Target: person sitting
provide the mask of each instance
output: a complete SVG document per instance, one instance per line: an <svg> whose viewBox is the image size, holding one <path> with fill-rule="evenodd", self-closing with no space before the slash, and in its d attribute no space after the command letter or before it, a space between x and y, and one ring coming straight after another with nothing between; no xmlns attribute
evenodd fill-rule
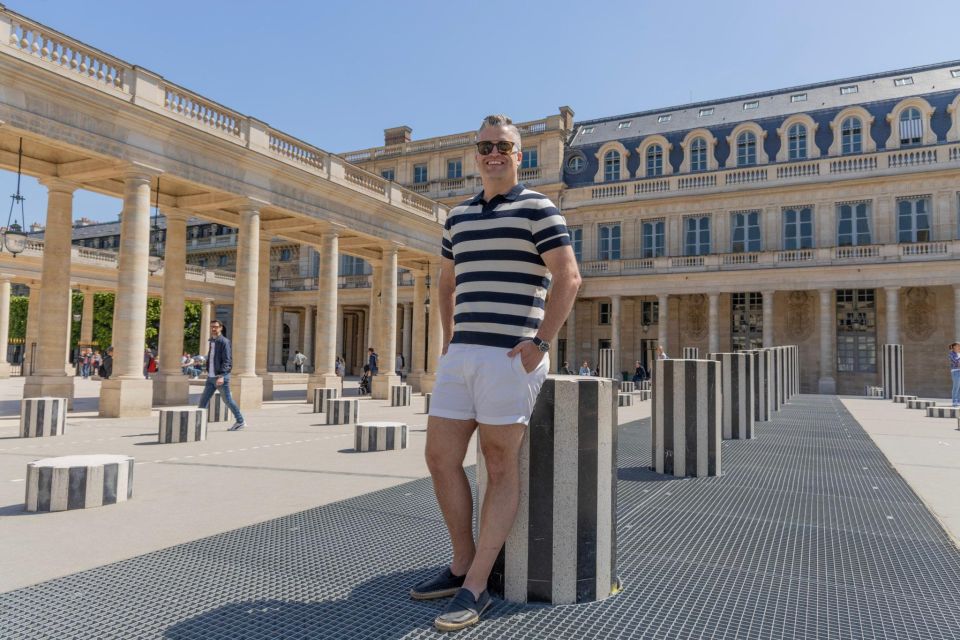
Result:
<svg viewBox="0 0 960 640"><path fill-rule="evenodd" d="M584 361L577 374L583 376L588 376L593 375L589 365L588 361Z"/></svg>
<svg viewBox="0 0 960 640"><path fill-rule="evenodd" d="M639 361L635 361L635 371L632 380L634 383L638 383L649 378L646 370Z"/></svg>

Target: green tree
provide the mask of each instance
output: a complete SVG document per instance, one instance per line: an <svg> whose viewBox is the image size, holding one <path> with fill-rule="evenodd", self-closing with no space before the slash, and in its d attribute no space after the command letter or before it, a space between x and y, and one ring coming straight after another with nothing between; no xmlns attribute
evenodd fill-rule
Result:
<svg viewBox="0 0 960 640"><path fill-rule="evenodd" d="M185 323L183 349L191 354L201 353L199 344L200 332L201 310L202 306L200 302L187 301L185 305L184 319Z"/></svg>
<svg viewBox="0 0 960 640"><path fill-rule="evenodd" d="M9 330L8 335L9 339L25 339L29 299L27 296L12 296L11 299L9 319Z"/></svg>
<svg viewBox="0 0 960 640"><path fill-rule="evenodd" d="M112 327L115 296L114 292L102 292L94 294L94 314L93 335L94 341L99 349L103 352L112 344Z"/></svg>

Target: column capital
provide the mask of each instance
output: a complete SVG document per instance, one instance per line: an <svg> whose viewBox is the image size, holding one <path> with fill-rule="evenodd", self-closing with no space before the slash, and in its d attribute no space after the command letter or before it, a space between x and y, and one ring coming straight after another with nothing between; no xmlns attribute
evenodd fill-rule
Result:
<svg viewBox="0 0 960 640"><path fill-rule="evenodd" d="M338 238L340 234L338 230L326 230L321 233L321 239L324 240L329 239Z"/></svg>
<svg viewBox="0 0 960 640"><path fill-rule="evenodd" d="M717 300L719 297L720 293L715 291L711 292L708 292L707 295L709 300Z"/></svg>
<svg viewBox="0 0 960 640"><path fill-rule="evenodd" d="M186 222L190 216L190 214L182 209L165 207L161 206L160 209L160 213L168 220L170 220Z"/></svg>
<svg viewBox="0 0 960 640"><path fill-rule="evenodd" d="M5 282L12 282L13 276L9 274L4 274L0 273L0 283Z"/></svg>
<svg viewBox="0 0 960 640"><path fill-rule="evenodd" d="M268 203L259 199L250 197L246 197L238 207L238 210L241 215L248 214L259 213L263 207L265 207Z"/></svg>
<svg viewBox="0 0 960 640"><path fill-rule="evenodd" d="M71 194L78 189L81 185L58 177L48 176L37 179L39 183L47 188L48 192L56 192L60 193Z"/></svg>
<svg viewBox="0 0 960 640"><path fill-rule="evenodd" d="M899 292L902 287L898 285L896 286L885 286L883 287L886 292L890 293L894 293Z"/></svg>
<svg viewBox="0 0 960 640"><path fill-rule="evenodd" d="M124 168L123 175L125 181L134 181L138 180L147 182L165 173L159 168L137 162L133 162Z"/></svg>

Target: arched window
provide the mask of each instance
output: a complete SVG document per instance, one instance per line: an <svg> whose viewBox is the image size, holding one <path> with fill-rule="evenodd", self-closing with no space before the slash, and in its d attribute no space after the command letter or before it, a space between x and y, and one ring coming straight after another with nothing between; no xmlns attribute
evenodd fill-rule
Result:
<svg viewBox="0 0 960 640"><path fill-rule="evenodd" d="M608 151L604 156L604 182L615 181L620 179L620 173L621 157L619 152L615 151Z"/></svg>
<svg viewBox="0 0 960 640"><path fill-rule="evenodd" d="M737 167L756 165L757 161L756 136L753 132L746 131L737 136Z"/></svg>
<svg viewBox="0 0 960 640"><path fill-rule="evenodd" d="M291 254L291 250L287 248L283 248L285 249L281 249L280 257L280 261L286 262L291 260L292 255Z"/></svg>
<svg viewBox="0 0 960 640"><path fill-rule="evenodd" d="M846 155L851 154L862 153L863 146L862 133L862 123L859 117L848 117L841 123L841 154Z"/></svg>
<svg viewBox="0 0 960 640"><path fill-rule="evenodd" d="M575 173L579 173L584 167L585 163L585 159L580 155L572 155L567 161L567 167L570 172Z"/></svg>
<svg viewBox="0 0 960 640"><path fill-rule="evenodd" d="M921 144L923 136L923 122L920 110L914 107L910 107L900 112L899 123L900 146L905 146Z"/></svg>
<svg viewBox="0 0 960 640"><path fill-rule="evenodd" d="M708 166L707 163L707 142L701 137L697 137L692 141L690 148L690 171L695 172L706 171Z"/></svg>
<svg viewBox="0 0 960 640"><path fill-rule="evenodd" d="M788 160L799 160L808 158L807 149L807 128L802 124L798 123L792 125L788 130Z"/></svg>
<svg viewBox="0 0 960 640"><path fill-rule="evenodd" d="M657 144L649 146L646 152L646 177L663 176L663 148Z"/></svg>

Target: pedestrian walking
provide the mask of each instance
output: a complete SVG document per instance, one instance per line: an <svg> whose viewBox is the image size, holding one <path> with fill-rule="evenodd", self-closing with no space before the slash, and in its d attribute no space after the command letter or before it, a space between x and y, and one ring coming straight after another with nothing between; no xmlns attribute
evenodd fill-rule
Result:
<svg viewBox="0 0 960 640"><path fill-rule="evenodd" d="M949 347L949 357L952 382L952 406L956 407L960 406L960 343L954 342Z"/></svg>
<svg viewBox="0 0 960 640"><path fill-rule="evenodd" d="M375 376L378 372L379 355L375 351L374 347L368 347L368 365L370 369L371 376Z"/></svg>
<svg viewBox="0 0 960 640"><path fill-rule="evenodd" d="M206 358L207 368L207 378L198 407L205 410L215 390L219 390L224 401L230 411L234 414L236 421L228 430L233 431L244 429L246 425L242 414L232 397L229 385L232 366L232 350L230 340L222 335L223 324L218 320L211 320L210 327L209 351Z"/></svg>
<svg viewBox="0 0 960 640"><path fill-rule="evenodd" d="M302 353L298 350L296 350L293 360L295 365L295 369L297 373L303 373L304 364L306 363L307 357Z"/></svg>
<svg viewBox="0 0 960 640"><path fill-rule="evenodd" d="M670 359L661 345L658 345L656 349L657 349L656 359L663 360Z"/></svg>

